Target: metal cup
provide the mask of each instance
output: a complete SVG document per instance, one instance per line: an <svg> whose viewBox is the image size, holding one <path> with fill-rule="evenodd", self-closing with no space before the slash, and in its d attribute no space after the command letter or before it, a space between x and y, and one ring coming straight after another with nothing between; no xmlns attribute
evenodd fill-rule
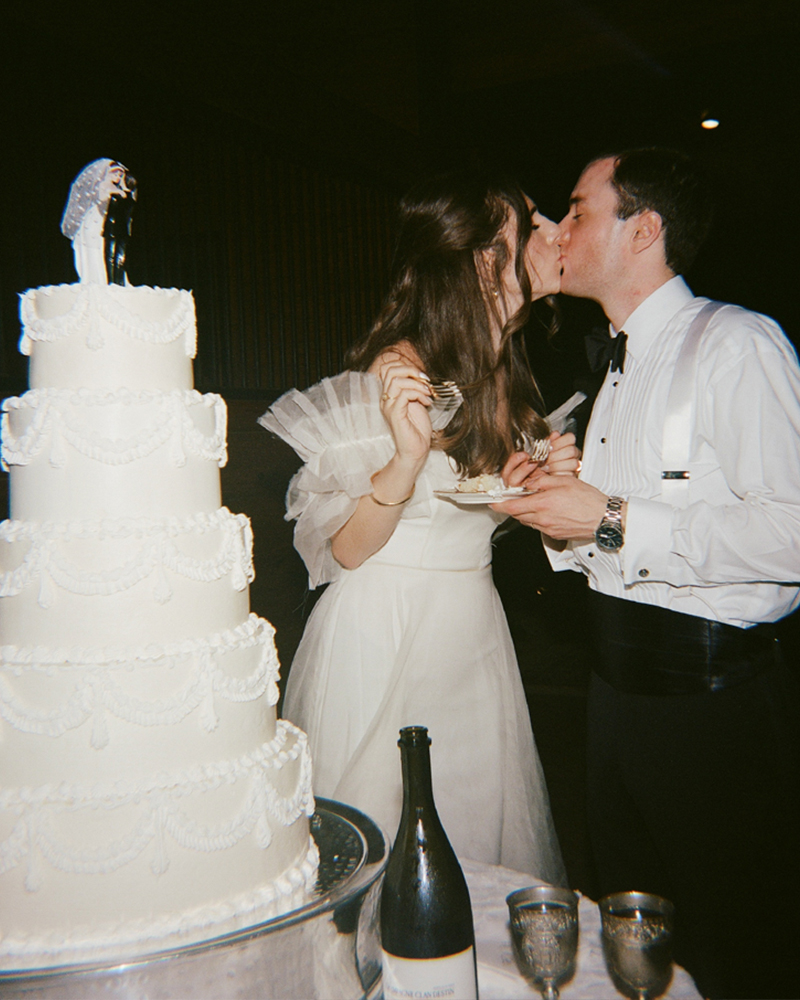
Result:
<svg viewBox="0 0 800 1000"><path fill-rule="evenodd" d="M578 894L570 890L542 885L517 890L507 896L512 937L518 962L524 975L533 981L546 1000L557 1000L559 995L557 987L574 975L579 932L578 909Z"/></svg>
<svg viewBox="0 0 800 1000"><path fill-rule="evenodd" d="M609 973L616 987L623 995L641 1000L651 1000L662 995L669 985L672 974L672 941L674 906L670 901L652 894L632 891L606 895L599 903L602 925L603 950Z"/></svg>

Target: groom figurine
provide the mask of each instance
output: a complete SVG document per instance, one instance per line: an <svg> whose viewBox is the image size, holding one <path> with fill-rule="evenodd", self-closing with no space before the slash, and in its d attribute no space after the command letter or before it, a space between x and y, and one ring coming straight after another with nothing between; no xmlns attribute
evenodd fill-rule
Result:
<svg viewBox="0 0 800 1000"><path fill-rule="evenodd" d="M535 494L499 507L542 532L553 568L582 571L589 579L588 606L597 653L588 695L588 810L591 842L601 893L634 889L669 897L676 905L676 959L689 969L705 997L787 997L800 995L795 949L798 936L797 678L783 655L775 624L800 604L800 372L794 350L775 321L744 309L695 297L680 275L690 266L710 226L709 196L702 178L685 155L664 149L637 149L591 161L577 182L562 227L562 292L598 302L609 320L607 373L587 428L581 477L543 477Z"/></svg>

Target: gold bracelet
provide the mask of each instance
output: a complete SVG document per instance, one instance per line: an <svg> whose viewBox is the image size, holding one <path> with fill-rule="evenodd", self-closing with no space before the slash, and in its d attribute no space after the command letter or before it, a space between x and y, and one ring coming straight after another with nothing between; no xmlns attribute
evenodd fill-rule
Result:
<svg viewBox="0 0 800 1000"><path fill-rule="evenodd" d="M373 494L369 494L370 497L377 505L387 507L393 507L403 505L412 499L415 489L415 483L412 487L411 493L405 498L401 500L388 502L380 500Z"/></svg>

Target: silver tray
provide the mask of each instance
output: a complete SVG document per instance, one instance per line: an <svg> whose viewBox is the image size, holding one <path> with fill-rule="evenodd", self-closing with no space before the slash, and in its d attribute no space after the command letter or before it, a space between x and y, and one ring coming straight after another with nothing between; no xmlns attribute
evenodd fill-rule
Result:
<svg viewBox="0 0 800 1000"><path fill-rule="evenodd" d="M302 908L245 929L179 948L107 961L0 973L0 997L30 1000L91 1000L98 997L126 1000L171 1000L184 997L212 1000L239 998L273 1000L342 1000L379 997L381 986L381 962L377 912L382 874L388 858L389 846L384 832L366 815L339 802L318 798L310 829L320 851L320 866L312 900Z"/></svg>

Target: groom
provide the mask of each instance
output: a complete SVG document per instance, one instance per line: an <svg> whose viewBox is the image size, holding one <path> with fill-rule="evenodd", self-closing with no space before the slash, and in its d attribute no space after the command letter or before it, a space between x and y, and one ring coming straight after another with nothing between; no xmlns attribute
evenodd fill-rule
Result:
<svg viewBox="0 0 800 1000"><path fill-rule="evenodd" d="M709 198L702 179L687 156L664 149L638 149L592 161L579 178L562 224L562 292L599 302L610 322L608 372L591 414L580 477L544 477L537 493L499 508L542 532L553 568L582 571L589 578L589 612L597 653L588 697L588 811L592 846L601 892L635 889L665 895L677 905L676 955L709 998L800 996L796 968L797 916L797 678L783 656L774 624L800 605L800 373L794 351L777 324L765 316L695 297L680 275L690 266L709 228Z"/></svg>

